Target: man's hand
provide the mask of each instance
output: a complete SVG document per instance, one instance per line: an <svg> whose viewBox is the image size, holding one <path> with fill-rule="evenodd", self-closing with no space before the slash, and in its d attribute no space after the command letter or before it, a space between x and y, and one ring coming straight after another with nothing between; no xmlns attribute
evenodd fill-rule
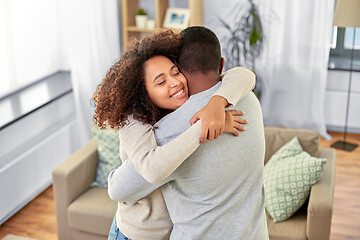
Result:
<svg viewBox="0 0 360 240"><path fill-rule="evenodd" d="M217 139L219 135L223 133L225 126L225 108L228 104L227 100L220 96L214 95L210 100L206 106L195 114L190 120L191 125L195 124L201 118L201 132L200 143L205 143L206 139L210 140Z"/></svg>
<svg viewBox="0 0 360 240"><path fill-rule="evenodd" d="M234 110L230 110L225 112L226 116L226 118L224 132L232 133L236 136L239 136L239 134L238 130L243 131L247 130L240 124L245 124L249 123L244 119L237 116L242 116L245 114L241 111Z"/></svg>

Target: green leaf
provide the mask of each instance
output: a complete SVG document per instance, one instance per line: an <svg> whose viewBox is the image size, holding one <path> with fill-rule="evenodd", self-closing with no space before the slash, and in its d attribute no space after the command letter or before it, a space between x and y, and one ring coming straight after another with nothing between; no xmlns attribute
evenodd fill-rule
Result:
<svg viewBox="0 0 360 240"><path fill-rule="evenodd" d="M144 9L140 8L137 10L136 16L137 15L147 15L146 11Z"/></svg>

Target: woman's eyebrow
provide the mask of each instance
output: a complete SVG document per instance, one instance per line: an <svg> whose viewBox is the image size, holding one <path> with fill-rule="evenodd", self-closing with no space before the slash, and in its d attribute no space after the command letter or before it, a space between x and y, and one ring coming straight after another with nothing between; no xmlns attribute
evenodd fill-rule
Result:
<svg viewBox="0 0 360 240"><path fill-rule="evenodd" d="M163 73L158 74L155 78L154 77L153 83L159 78L165 74ZM174 64L170 69L171 72L174 68L176 68L178 67Z"/></svg>
<svg viewBox="0 0 360 240"><path fill-rule="evenodd" d="M163 73L161 73L155 77L153 81L153 83L159 78L165 74Z"/></svg>

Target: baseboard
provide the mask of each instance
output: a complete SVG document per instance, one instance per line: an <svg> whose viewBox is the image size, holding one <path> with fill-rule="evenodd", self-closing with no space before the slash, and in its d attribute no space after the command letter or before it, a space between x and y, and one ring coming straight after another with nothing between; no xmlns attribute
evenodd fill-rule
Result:
<svg viewBox="0 0 360 240"><path fill-rule="evenodd" d="M344 128L343 126L339 127L340 126L327 125L326 128L327 126L327 131L338 132L344 132ZM347 131L349 133L360 134L360 128L348 128Z"/></svg>

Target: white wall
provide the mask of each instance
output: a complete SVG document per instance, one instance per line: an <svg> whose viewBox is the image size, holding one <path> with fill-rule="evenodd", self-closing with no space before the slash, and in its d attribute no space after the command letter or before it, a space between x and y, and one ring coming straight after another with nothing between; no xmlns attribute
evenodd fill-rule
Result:
<svg viewBox="0 0 360 240"><path fill-rule="evenodd" d="M326 95L325 102L325 109L326 123L328 131L337 131L344 132L346 110L347 104L347 95L349 80L350 72L348 71L328 70L328 78ZM352 79L349 110L348 132L356 133L360 133L360 72L352 72Z"/></svg>

